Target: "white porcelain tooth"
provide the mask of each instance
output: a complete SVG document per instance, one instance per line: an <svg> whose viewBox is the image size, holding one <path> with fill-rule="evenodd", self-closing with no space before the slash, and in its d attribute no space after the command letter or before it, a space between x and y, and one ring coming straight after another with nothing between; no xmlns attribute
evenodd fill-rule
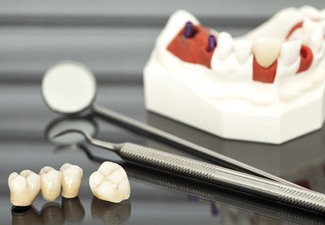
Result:
<svg viewBox="0 0 325 225"><path fill-rule="evenodd" d="M284 66L289 66L293 64L297 59L299 57L302 44L300 40L297 40L293 41L289 41L282 44L281 48L280 59Z"/></svg>
<svg viewBox="0 0 325 225"><path fill-rule="evenodd" d="M218 56L220 59L224 59L232 52L233 48L233 39L229 33L223 32L221 33L220 33L217 39L217 52Z"/></svg>
<svg viewBox="0 0 325 225"><path fill-rule="evenodd" d="M234 49L237 59L240 64L242 64L246 63L250 56L251 56L252 52L252 43L251 41L243 40L237 40L234 44Z"/></svg>
<svg viewBox="0 0 325 225"><path fill-rule="evenodd" d="M62 175L62 179L61 183L62 187L62 196L66 198L73 198L77 196L78 196L81 183L83 175L83 169L76 165L72 165L68 163L65 163L60 169Z"/></svg>
<svg viewBox="0 0 325 225"><path fill-rule="evenodd" d="M308 18L306 18L303 22L302 28L303 32L310 34L312 31L318 27L316 23L310 19Z"/></svg>
<svg viewBox="0 0 325 225"><path fill-rule="evenodd" d="M324 40L324 31L322 27L317 27L317 28L313 30L312 35L311 33L309 44L312 49L317 53L319 53L322 48L322 47Z"/></svg>
<svg viewBox="0 0 325 225"><path fill-rule="evenodd" d="M58 171L51 167L47 166L46 166L41 169L39 173L41 180L41 191L43 198L47 201L51 201L49 202L55 201L60 194L61 190L61 182L62 176L60 171Z"/></svg>
<svg viewBox="0 0 325 225"><path fill-rule="evenodd" d="M92 192L94 196L95 196L99 199L111 202L118 203L124 200L129 198L131 190L129 181L127 175L125 171L122 167L115 163L109 162L104 162L97 171L92 174L89 179L89 184Z"/></svg>
<svg viewBox="0 0 325 225"><path fill-rule="evenodd" d="M256 61L257 59L258 64L265 68L267 68L273 64L274 62L278 57L280 53L281 45L281 41L277 39L261 38L259 38L254 42L253 47L253 51L255 55Z"/></svg>
<svg viewBox="0 0 325 225"><path fill-rule="evenodd" d="M10 200L13 205L18 206L27 206L31 205L36 197L40 190L40 183L41 185L40 177L39 175L29 170L24 170L19 174L15 172L11 173L8 179L8 184L10 191Z"/></svg>

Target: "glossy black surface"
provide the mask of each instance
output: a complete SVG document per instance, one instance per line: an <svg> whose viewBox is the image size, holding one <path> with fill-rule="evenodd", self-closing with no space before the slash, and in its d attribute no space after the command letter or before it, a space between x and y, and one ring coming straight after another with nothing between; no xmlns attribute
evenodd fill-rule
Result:
<svg viewBox="0 0 325 225"><path fill-rule="evenodd" d="M193 157L172 147L133 133L95 116L85 116L77 118L63 118L47 109L41 98L39 85L0 84L0 170L0 216L2 224L216 224L323 224L324 218L293 208L222 188L196 182L121 161L112 153L79 142L79 145L69 145L67 140L55 141L51 140L51 132L67 122L71 124L82 124L100 139L118 143L128 141L163 150ZM112 86L100 84L96 102L131 117L162 129L214 150L318 191L325 193L325 165L324 130L318 131L279 146L224 140L175 122L152 113L146 112L143 99L143 86L122 85ZM46 203L39 194L32 207L20 208L12 208L9 199L9 190L7 184L7 178L11 172L30 169L37 173L44 166L52 166L58 169L65 162L76 164L84 168L84 176L79 198L70 200L60 198L54 203ZM94 198L91 194L87 179L105 159L120 163L127 171L131 181L132 194L130 199L119 204L106 203Z"/></svg>

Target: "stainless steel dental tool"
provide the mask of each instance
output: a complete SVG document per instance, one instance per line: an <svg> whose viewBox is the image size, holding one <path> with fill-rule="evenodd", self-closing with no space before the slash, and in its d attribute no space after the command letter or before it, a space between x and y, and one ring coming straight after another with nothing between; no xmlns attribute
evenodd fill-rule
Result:
<svg viewBox="0 0 325 225"><path fill-rule="evenodd" d="M87 68L80 64L75 62L62 62L49 69L44 76L42 84L42 92L43 98L48 107L55 112L66 115L75 115L90 110L120 125L137 132L146 134L148 136L175 146L181 149L197 155L213 162L217 162L259 176L273 180L286 185L302 189L304 188L286 180L246 164L191 142L166 132L113 111L98 105L94 104L96 93L96 81L94 76Z"/></svg>
<svg viewBox="0 0 325 225"><path fill-rule="evenodd" d="M207 163L168 153L154 149L130 143L115 144L92 138L88 133L78 129L68 129L57 134L53 137L57 137L72 132L80 133L84 136L88 143L101 148L115 152L123 159L131 162L176 174L182 176L213 184L219 185L267 199L307 210L324 214L325 212L325 195L317 192L297 188L244 173L228 169L222 167Z"/></svg>

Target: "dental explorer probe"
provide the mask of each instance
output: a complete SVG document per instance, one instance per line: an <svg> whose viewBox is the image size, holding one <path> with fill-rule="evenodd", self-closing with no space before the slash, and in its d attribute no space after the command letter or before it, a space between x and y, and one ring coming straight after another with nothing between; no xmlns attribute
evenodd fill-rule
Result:
<svg viewBox="0 0 325 225"><path fill-rule="evenodd" d="M96 81L95 77L89 69L80 63L69 61L71 62L62 62L55 65L47 71L43 78L42 85L42 95L45 103L51 110L60 114L72 116L91 110L97 114L107 119L136 132L145 134L148 136L167 143L183 150L199 156L208 160L211 162L216 162L259 176L266 178L291 186L302 189L306 189L298 185L276 176L241 162L211 150L156 128L100 106L94 103L96 95Z"/></svg>
<svg viewBox="0 0 325 225"><path fill-rule="evenodd" d="M244 173L228 169L218 166L200 161L191 159L173 154L131 143L116 144L92 138L88 133L78 129L68 129L57 134L53 137L57 137L67 133L74 132L82 134L88 143L101 148L115 152L123 159L131 162L176 174L186 177L213 184L220 185L257 196L307 210L324 214L325 212L325 195L317 192L297 188Z"/></svg>

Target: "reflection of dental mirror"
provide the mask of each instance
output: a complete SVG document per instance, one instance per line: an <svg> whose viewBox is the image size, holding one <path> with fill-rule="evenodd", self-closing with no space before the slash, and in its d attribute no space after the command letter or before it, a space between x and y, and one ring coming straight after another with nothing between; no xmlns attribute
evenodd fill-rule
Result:
<svg viewBox="0 0 325 225"><path fill-rule="evenodd" d="M93 135L96 135L98 128L96 123L91 117L87 116L88 117L66 118L59 118L51 122L47 127L45 133L47 140L55 144L62 145L72 144L76 144L80 143L84 141L84 139L81 135L74 133L70 133L63 136L58 137L54 137L57 133L61 132L70 128L83 129Z"/></svg>
<svg viewBox="0 0 325 225"><path fill-rule="evenodd" d="M43 98L49 108L56 112L67 115L74 115L86 111L87 109L91 109L96 113L116 123L136 132L143 133L149 136L173 145L181 149L203 157L211 162L222 164L232 168L239 169L243 171L276 181L281 183L300 188L299 186L283 179L223 155L216 152L195 144L171 134L135 120L100 106L93 104L96 94L96 83L95 78L91 72L84 66L75 62L62 62L49 69L44 76L42 84L42 90Z"/></svg>

